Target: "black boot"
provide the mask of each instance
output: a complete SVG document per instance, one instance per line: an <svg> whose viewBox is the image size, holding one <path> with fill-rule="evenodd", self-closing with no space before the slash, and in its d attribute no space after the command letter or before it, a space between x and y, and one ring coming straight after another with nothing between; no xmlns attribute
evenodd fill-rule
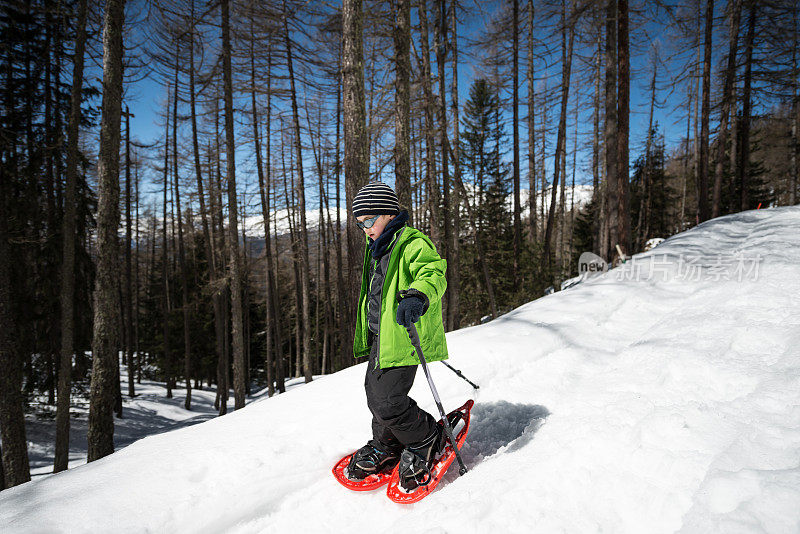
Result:
<svg viewBox="0 0 800 534"><path fill-rule="evenodd" d="M392 470L397 464L400 458L401 449L386 445L373 439L353 454L348 465L348 477L355 480L361 480L371 475Z"/></svg>
<svg viewBox="0 0 800 534"><path fill-rule="evenodd" d="M406 491L410 491L420 486L427 485L431 478L430 469L444 450L447 443L447 438L442 424L437 423L432 432L425 440L413 446L408 446L403 451L400 459L399 472L400 486ZM448 421L455 435L455 426L461 416L461 412L454 412L448 415Z"/></svg>

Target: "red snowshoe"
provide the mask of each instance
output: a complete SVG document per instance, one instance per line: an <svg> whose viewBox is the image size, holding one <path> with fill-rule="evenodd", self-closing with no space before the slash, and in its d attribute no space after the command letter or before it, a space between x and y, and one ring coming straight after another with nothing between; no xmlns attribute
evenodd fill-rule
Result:
<svg viewBox="0 0 800 534"><path fill-rule="evenodd" d="M369 475L362 479L350 478L348 471L348 466L353 456L357 451L355 451L343 457L334 467L332 471L335 477L343 486L354 491L370 491L379 488L388 483L392 475L393 469L388 468L383 471Z"/></svg>
<svg viewBox="0 0 800 534"><path fill-rule="evenodd" d="M393 502L408 504L420 501L435 489L456 457L456 453L448 439L443 452L434 462L430 469L430 473L415 489L408 491L404 490L400 484L399 467L395 467L391 474L391 479L387 488L387 495ZM459 412L460 418L464 426L453 428L454 435L459 451L465 442L469 427L470 419L470 411L474 404L474 400L468 400L464 405L447 415L448 420L452 420L451 415ZM381 481L378 485L372 486L372 490L387 482ZM347 462L343 459L345 466Z"/></svg>

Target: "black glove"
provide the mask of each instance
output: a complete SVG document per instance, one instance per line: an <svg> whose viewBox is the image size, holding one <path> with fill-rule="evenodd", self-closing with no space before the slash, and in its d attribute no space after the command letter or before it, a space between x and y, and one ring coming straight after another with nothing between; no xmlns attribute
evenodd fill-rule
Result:
<svg viewBox="0 0 800 534"><path fill-rule="evenodd" d="M396 322L400 325L406 328L410 328L427 310L428 306L428 300L426 295L418 290L411 289L406 291L401 291L401 299L398 306L396 317Z"/></svg>

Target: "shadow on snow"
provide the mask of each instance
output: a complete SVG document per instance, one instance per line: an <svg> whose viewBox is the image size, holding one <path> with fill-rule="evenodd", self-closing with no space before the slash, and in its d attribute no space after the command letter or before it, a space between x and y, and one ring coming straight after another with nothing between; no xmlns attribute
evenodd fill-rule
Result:
<svg viewBox="0 0 800 534"><path fill-rule="evenodd" d="M517 404L504 401L489 403L476 403L471 413L470 430L461 451L462 458L467 468L471 469L487 458L497 454L503 454L516 451L529 443L550 413L543 405ZM458 464L455 460L440 484L439 488L447 485L458 478Z"/></svg>

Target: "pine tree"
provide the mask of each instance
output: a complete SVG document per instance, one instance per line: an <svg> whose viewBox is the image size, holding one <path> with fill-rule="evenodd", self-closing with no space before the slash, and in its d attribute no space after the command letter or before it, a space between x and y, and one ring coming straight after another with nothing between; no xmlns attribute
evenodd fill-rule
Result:
<svg viewBox="0 0 800 534"><path fill-rule="evenodd" d="M475 244L465 243L460 265L466 267L475 261L479 269L459 269L466 275L463 285L467 287L482 287L485 292L464 292L463 315L467 323L475 321L484 315L488 305L493 316L497 315L496 302L499 296L494 287L513 287L513 277L507 278L509 262L513 262L513 231L512 214L506 205L506 199L510 193L507 181L509 170L503 165L501 148L505 141L505 133L500 122L501 104L498 93L486 79L478 79L471 85L469 98L464 107L463 130L461 137L461 175L470 180L472 192L462 191L465 203L476 205L470 213L475 233Z"/></svg>

